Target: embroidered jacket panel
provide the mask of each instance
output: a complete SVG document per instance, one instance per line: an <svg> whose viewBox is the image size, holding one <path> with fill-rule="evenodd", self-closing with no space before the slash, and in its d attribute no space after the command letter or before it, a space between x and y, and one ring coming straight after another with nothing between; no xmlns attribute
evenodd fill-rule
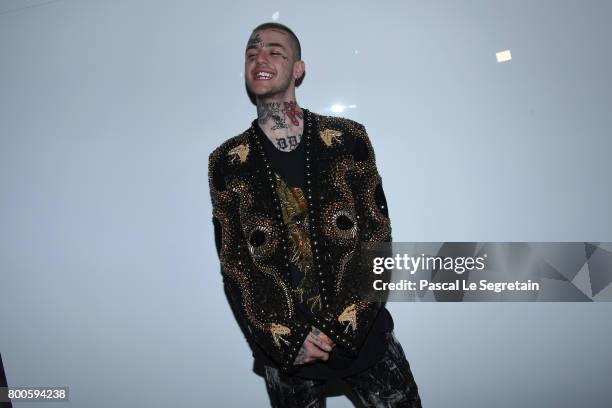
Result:
<svg viewBox="0 0 612 408"><path fill-rule="evenodd" d="M387 205L372 146L364 126L350 119L320 115L305 109L303 141L306 149L305 168L305 193L307 198L314 273L322 308L311 316L306 316L295 306L296 300L291 290L287 228L284 223L274 173L264 150L262 137L252 126L242 133L227 140L209 155L209 185L213 207L213 222L217 249L222 269L224 288L233 311L248 341L257 343L285 372L296 371L293 363L302 344L314 324L355 357L363 343L370 328L383 304L365 299L357 277L360 269L360 243L391 241L391 227Z"/></svg>

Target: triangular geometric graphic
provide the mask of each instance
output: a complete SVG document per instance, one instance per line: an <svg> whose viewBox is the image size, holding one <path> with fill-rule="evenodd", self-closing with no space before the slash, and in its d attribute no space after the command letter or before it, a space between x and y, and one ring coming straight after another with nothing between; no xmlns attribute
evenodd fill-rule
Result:
<svg viewBox="0 0 612 408"><path fill-rule="evenodd" d="M588 297L592 298L592 291L590 281L588 264L585 264L571 282Z"/></svg>
<svg viewBox="0 0 612 408"><path fill-rule="evenodd" d="M596 248L591 254L587 262L589 267L591 287L593 296L595 296L612 282L612 253L600 248Z"/></svg>
<svg viewBox="0 0 612 408"><path fill-rule="evenodd" d="M541 288L538 293L537 300L539 302L555 302L561 299L566 302L593 302L593 300L570 282L568 281L564 282L554 279L549 279L543 278Z"/></svg>

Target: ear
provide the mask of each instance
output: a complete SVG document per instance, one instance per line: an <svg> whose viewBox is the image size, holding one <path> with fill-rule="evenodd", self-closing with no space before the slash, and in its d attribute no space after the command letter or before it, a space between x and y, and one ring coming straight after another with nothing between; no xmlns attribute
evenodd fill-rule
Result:
<svg viewBox="0 0 612 408"><path fill-rule="evenodd" d="M304 61L300 60L294 63L293 70L293 79L296 80L299 78L301 78L305 71L305 65Z"/></svg>

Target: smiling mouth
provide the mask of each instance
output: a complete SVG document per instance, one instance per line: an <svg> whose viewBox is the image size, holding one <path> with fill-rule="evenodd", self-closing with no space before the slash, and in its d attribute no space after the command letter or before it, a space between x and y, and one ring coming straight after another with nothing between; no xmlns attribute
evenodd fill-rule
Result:
<svg viewBox="0 0 612 408"><path fill-rule="evenodd" d="M255 74L254 78L255 80L259 80L266 81L272 79L274 75L266 72L259 72Z"/></svg>

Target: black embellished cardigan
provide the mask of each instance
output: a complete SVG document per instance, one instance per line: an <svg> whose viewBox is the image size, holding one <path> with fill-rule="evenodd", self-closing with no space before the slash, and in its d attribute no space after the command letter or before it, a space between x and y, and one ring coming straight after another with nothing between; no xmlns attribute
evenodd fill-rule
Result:
<svg viewBox="0 0 612 408"><path fill-rule="evenodd" d="M296 300L292 292L289 266L287 229L283 220L273 172L262 145L261 137L252 126L244 132L225 141L210 154L208 168L216 248L220 260L225 292L243 333L249 342L254 342L285 372L295 372L294 360L312 325L318 328L356 357L383 303L366 299L358 283L357 274L360 269L360 250L362 242L391 242L391 227L387 205L373 150L364 125L350 119L320 115L303 108L306 120L302 137L306 147L305 170L305 189L308 205L313 261L322 308L312 316L306 316L295 307Z"/></svg>

